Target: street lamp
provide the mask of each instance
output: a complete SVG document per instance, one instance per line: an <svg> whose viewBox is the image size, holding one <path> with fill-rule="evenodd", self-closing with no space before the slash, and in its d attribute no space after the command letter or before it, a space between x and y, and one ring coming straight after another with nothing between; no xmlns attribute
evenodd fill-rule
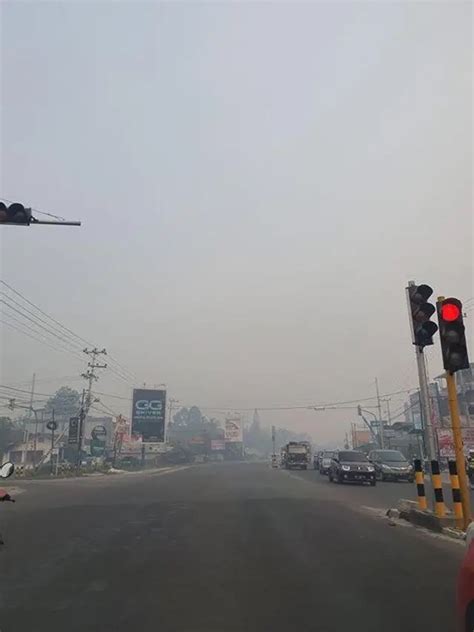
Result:
<svg viewBox="0 0 474 632"><path fill-rule="evenodd" d="M378 438L373 429L371 424L367 421L363 414L364 413L372 415L377 422L377 416L370 411L364 409L363 410L359 404L357 407L358 416L360 416L369 429L374 439L379 443L381 448L383 448L381 437L380 428L379 426L379 431ZM383 423L382 420L378 420L379 424Z"/></svg>

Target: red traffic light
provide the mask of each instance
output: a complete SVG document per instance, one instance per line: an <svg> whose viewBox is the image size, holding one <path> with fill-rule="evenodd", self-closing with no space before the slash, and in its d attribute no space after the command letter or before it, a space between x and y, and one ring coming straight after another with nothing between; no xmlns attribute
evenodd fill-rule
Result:
<svg viewBox="0 0 474 632"><path fill-rule="evenodd" d="M450 322L458 320L461 315L461 309L457 304L453 303L444 303L441 307L441 317L445 322Z"/></svg>

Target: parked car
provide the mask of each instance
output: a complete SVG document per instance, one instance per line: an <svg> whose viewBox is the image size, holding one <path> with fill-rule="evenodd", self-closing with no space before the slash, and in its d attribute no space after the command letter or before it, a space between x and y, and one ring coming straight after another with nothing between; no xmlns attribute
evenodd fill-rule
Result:
<svg viewBox="0 0 474 632"><path fill-rule="evenodd" d="M318 465L319 473L322 475L328 475L329 471L333 457L338 453L335 451L323 451L319 454Z"/></svg>
<svg viewBox="0 0 474 632"><path fill-rule="evenodd" d="M388 480L400 481L403 480L413 483L414 479L414 468L407 460L405 456L398 450L387 450L377 449L370 452L368 456L369 460L374 466L377 480L381 481Z"/></svg>
<svg viewBox="0 0 474 632"><path fill-rule="evenodd" d="M466 532L466 542L467 550L458 575L457 586L457 596L456 594L458 623L460 632L474 632L474 523L471 523Z"/></svg>
<svg viewBox="0 0 474 632"><path fill-rule="evenodd" d="M332 459L329 471L329 481L338 483L351 482L363 483L368 482L372 486L376 486L375 470L374 466L369 462L366 456L363 452L352 450L337 451Z"/></svg>

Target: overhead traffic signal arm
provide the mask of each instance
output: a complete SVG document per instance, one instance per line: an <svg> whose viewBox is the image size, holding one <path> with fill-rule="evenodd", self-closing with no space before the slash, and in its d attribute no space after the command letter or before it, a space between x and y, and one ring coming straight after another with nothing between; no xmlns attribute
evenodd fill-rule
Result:
<svg viewBox="0 0 474 632"><path fill-rule="evenodd" d="M460 300L455 298L449 298L445 299L440 297L437 303L437 309L444 369L450 374L462 369L469 369L469 363L467 345L463 320L462 304Z"/></svg>
<svg viewBox="0 0 474 632"><path fill-rule="evenodd" d="M8 206L4 203L0 201L0 224L28 225L31 223L32 219L31 209L25 207L19 203L13 203Z"/></svg>
<svg viewBox="0 0 474 632"><path fill-rule="evenodd" d="M32 209L24 207L24 205L16 202L11 204L8 206L4 203L0 201L0 225L8 225L27 226L34 224L80 226L82 222L70 221L60 221L38 220L32 216Z"/></svg>
<svg viewBox="0 0 474 632"><path fill-rule="evenodd" d="M433 337L438 329L436 323L430 320L436 310L435 306L427 301L434 292L430 286L423 284L418 286L413 283L408 285L406 289L410 318L410 323L412 334L412 343L422 348L433 343Z"/></svg>

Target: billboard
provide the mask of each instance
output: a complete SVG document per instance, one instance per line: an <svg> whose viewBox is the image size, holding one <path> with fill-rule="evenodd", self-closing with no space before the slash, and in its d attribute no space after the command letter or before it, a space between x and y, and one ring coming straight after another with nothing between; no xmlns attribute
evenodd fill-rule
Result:
<svg viewBox="0 0 474 632"><path fill-rule="evenodd" d="M441 457L454 458L455 454L452 430L448 429L438 429L437 432L439 452ZM469 452L474 450L474 428L462 428L462 434L464 454L467 456Z"/></svg>
<svg viewBox="0 0 474 632"><path fill-rule="evenodd" d="M242 442L243 440L241 421L239 416L234 416L225 419L225 442Z"/></svg>
<svg viewBox="0 0 474 632"><path fill-rule="evenodd" d="M142 450L143 442L141 436L124 434L122 437L122 441L119 445L120 447L118 451L121 455L130 456L136 456L142 454Z"/></svg>
<svg viewBox="0 0 474 632"><path fill-rule="evenodd" d="M165 428L166 391L153 389L133 389L132 417L132 433L141 435L143 441L152 442L164 442Z"/></svg>
<svg viewBox="0 0 474 632"><path fill-rule="evenodd" d="M68 444L73 445L79 443L79 417L70 417L69 422Z"/></svg>
<svg viewBox="0 0 474 632"><path fill-rule="evenodd" d="M352 432L352 445L354 449L363 445L371 443L372 439L372 436L369 430L359 430L353 427Z"/></svg>

